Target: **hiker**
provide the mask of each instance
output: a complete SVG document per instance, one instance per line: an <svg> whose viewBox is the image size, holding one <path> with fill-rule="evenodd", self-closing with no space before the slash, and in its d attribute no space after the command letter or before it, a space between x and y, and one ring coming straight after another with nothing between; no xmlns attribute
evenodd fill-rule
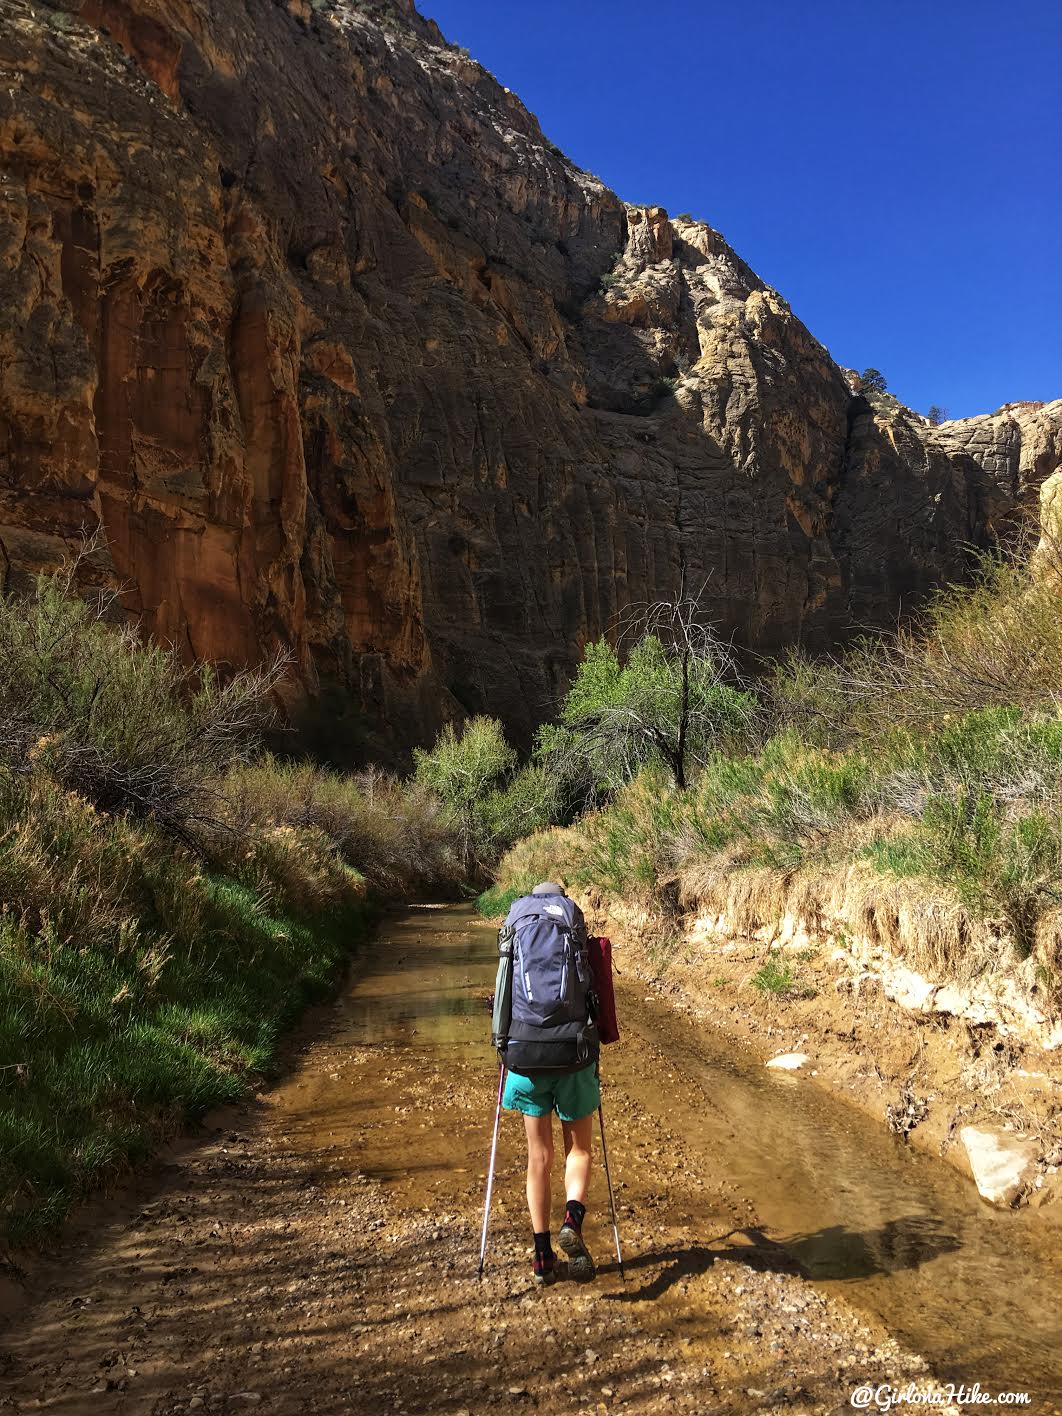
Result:
<svg viewBox="0 0 1062 1416"><path fill-rule="evenodd" d="M584 916L559 883L545 880L514 902L499 933L500 962L494 1003L493 1040L507 1072L501 1106L523 1114L528 1150L526 1193L534 1237L533 1280L543 1287L558 1277L550 1230L551 1174L554 1160L553 1111L561 1121L565 1159L565 1215L557 1237L571 1277L586 1283L595 1277L595 1266L582 1236L590 1174L593 1115L600 1107L598 1006Z"/></svg>

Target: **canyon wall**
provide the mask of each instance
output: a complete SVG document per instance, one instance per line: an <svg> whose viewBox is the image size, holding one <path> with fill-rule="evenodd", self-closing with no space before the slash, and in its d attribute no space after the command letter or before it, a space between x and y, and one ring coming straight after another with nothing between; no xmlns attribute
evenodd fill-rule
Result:
<svg viewBox="0 0 1062 1416"><path fill-rule="evenodd" d="M0 578L12 587L62 559L84 531L103 530L94 574L124 588L128 611L191 657L245 664L284 646L295 656L292 701L338 754L375 725L407 745L463 711L497 712L522 740L562 692L587 638L599 635L626 604L703 584L705 609L744 646L762 653L799 641L816 650L838 642L854 625L889 623L935 584L962 576L972 547L990 544L1062 461L1062 404L1024 405L935 428L885 395L862 396L790 310L705 223L627 204L551 145L520 101L402 0L0 0Z"/></svg>

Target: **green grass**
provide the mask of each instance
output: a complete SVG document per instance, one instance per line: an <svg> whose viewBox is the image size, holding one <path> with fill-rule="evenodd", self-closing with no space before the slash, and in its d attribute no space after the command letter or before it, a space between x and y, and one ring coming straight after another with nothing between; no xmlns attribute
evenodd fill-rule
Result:
<svg viewBox="0 0 1062 1416"><path fill-rule="evenodd" d="M1062 901L1062 823L1058 811L1030 807L1017 814L983 788L962 787L953 792L930 795L921 816L907 832L872 841L863 853L883 874L934 881L946 887L975 919L1003 918L1022 958L1033 953L1038 919Z"/></svg>
<svg viewBox="0 0 1062 1416"><path fill-rule="evenodd" d="M129 931L125 950L103 951L75 940L29 934L8 915L0 921L0 1220L5 1238L17 1244L42 1237L64 1217L71 1203L95 1185L149 1154L159 1139L218 1105L236 1100L273 1068L279 1039L307 1004L328 995L349 952L365 933L367 910L359 900L303 920L266 906L249 886L227 877L207 876L188 886L198 897L200 927L189 936L167 939Z"/></svg>
<svg viewBox="0 0 1062 1416"><path fill-rule="evenodd" d="M490 887L478 896L476 906L479 913L489 919L505 916L515 900L530 891L534 883L518 882L506 886L496 885Z"/></svg>
<svg viewBox="0 0 1062 1416"><path fill-rule="evenodd" d="M751 986L761 993L787 999L815 997L816 990L801 979L799 972L788 962L784 963L772 958L765 963L750 979Z"/></svg>
<svg viewBox="0 0 1062 1416"><path fill-rule="evenodd" d="M274 1067L279 1039L307 1004L327 995L365 926L372 899L453 892L465 881L455 820L435 791L369 770L353 777L264 755L256 738L285 665L220 677L207 665L191 671L172 650L145 643L110 602L88 603L77 592L84 556L53 576L40 576L26 597L0 593L0 1237L19 1243L42 1236L90 1189L150 1153L159 1138L240 1095Z"/></svg>

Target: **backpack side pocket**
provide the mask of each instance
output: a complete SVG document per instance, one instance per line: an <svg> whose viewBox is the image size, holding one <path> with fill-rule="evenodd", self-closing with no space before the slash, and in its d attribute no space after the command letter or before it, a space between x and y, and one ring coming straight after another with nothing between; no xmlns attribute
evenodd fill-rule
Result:
<svg viewBox="0 0 1062 1416"><path fill-rule="evenodd" d="M502 1053L506 1047L511 1023L513 975L513 949L515 933L510 925L503 925L499 932L499 959L496 979L492 1017L492 1045Z"/></svg>

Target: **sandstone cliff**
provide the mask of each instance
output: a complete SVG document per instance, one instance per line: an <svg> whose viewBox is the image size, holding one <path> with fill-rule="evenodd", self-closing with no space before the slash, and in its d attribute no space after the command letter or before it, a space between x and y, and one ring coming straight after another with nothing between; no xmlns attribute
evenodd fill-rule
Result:
<svg viewBox="0 0 1062 1416"><path fill-rule="evenodd" d="M414 739L453 713L488 708L524 734L561 691L587 637L600 633L625 603L673 591L683 568L722 627L754 650L833 643L853 625L887 622L936 582L962 575L969 545L985 545L1061 462L1062 404L1020 406L935 428L888 399L858 397L823 347L708 225L630 206L555 150L517 99L402 0L50 0L0 0L0 573L10 582L57 561L82 528L104 527L108 548L100 574L129 586L128 602L150 631L200 657L247 663L280 643L295 650L301 687L326 721L352 710Z"/></svg>

